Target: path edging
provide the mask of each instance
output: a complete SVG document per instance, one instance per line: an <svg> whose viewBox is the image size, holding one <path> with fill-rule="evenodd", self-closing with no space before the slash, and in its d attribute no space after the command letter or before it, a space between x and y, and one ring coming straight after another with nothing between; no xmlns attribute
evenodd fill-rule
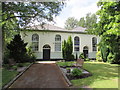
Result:
<svg viewBox="0 0 120 90"><path fill-rule="evenodd" d="M61 69L59 65L57 64L56 64L62 73L62 75L63 75L65 79L68 84L69 87L73 85L72 84L65 74Z"/></svg>
<svg viewBox="0 0 120 90"><path fill-rule="evenodd" d="M34 64L33 62L32 64L30 64L27 68L22 71L23 72L18 73L18 75L12 79L9 83L5 85L2 89L3 90L7 89L7 88L13 84L24 72L29 69L30 66Z"/></svg>

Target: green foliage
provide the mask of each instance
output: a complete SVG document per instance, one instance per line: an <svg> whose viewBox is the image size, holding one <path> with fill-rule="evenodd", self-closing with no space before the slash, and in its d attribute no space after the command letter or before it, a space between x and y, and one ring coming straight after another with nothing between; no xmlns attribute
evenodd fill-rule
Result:
<svg viewBox="0 0 120 90"><path fill-rule="evenodd" d="M85 17L80 18L79 23L78 21L78 26L80 26L86 28L88 29L86 31L91 34L93 34L93 31L96 26L97 20L97 15L95 14L87 13L86 17L84 18Z"/></svg>
<svg viewBox="0 0 120 90"><path fill-rule="evenodd" d="M65 28L69 30L70 30L76 27L78 23L77 19L74 18L74 17L70 17L66 20L65 24Z"/></svg>
<svg viewBox="0 0 120 90"><path fill-rule="evenodd" d="M86 58L85 61L90 61L90 59L88 58Z"/></svg>
<svg viewBox="0 0 120 90"><path fill-rule="evenodd" d="M30 62L34 62L36 59L36 57L32 50L32 47L30 46L28 47L27 48L27 61Z"/></svg>
<svg viewBox="0 0 120 90"><path fill-rule="evenodd" d="M87 70L92 73L92 76L91 76L87 78L72 80L71 81L74 87L75 86L81 87L84 86L90 86L92 88L118 88L119 84L118 86L118 74L119 76L118 69L119 65L115 64L111 64L99 62L85 62L83 67L86 71Z"/></svg>
<svg viewBox="0 0 120 90"><path fill-rule="evenodd" d="M68 60L74 60L74 55L72 55L73 49L73 44L71 36L69 36L67 41L67 43L65 39L64 42L62 44L62 51L63 59Z"/></svg>
<svg viewBox="0 0 120 90"><path fill-rule="evenodd" d="M98 51L96 54L96 61L102 62L103 61L102 58L101 51Z"/></svg>
<svg viewBox="0 0 120 90"><path fill-rule="evenodd" d="M9 82L11 81L9 80L11 80L19 73L16 71L10 71L4 68L2 70L2 86L3 86Z"/></svg>
<svg viewBox="0 0 120 90"><path fill-rule="evenodd" d="M6 69L10 69L10 65L8 64L3 64L3 67Z"/></svg>
<svg viewBox="0 0 120 90"><path fill-rule="evenodd" d="M41 25L43 25L45 21L53 21L53 17L58 15L62 9L65 3L66 2L62 2L57 1L53 2L2 2L2 10L0 14L2 18L2 23L1 21L0 26L2 26L3 42L3 50L6 46L8 42L9 43L12 39L14 36L15 35L20 33L21 27L23 28L24 26L24 28L32 24L37 20ZM4 49L3 51L5 51Z"/></svg>
<svg viewBox="0 0 120 90"><path fill-rule="evenodd" d="M67 54L66 49L67 44L66 46L66 41L65 39L62 43L62 51L63 59L67 60L66 59L66 52Z"/></svg>
<svg viewBox="0 0 120 90"><path fill-rule="evenodd" d="M9 55L10 53L8 49L6 47L5 49L3 61L3 64L8 64L9 63L9 59L8 61L9 58Z"/></svg>
<svg viewBox="0 0 120 90"><path fill-rule="evenodd" d="M12 69L17 70L17 66L12 66Z"/></svg>
<svg viewBox="0 0 120 90"><path fill-rule="evenodd" d="M72 61L68 61L66 62L58 62L56 63L60 66L73 66L73 63L76 63Z"/></svg>
<svg viewBox="0 0 120 90"><path fill-rule="evenodd" d="M107 61L111 63L112 63L115 58L115 55L111 53L109 53L109 55L107 57Z"/></svg>
<svg viewBox="0 0 120 90"><path fill-rule="evenodd" d="M82 52L79 57L79 58L84 59L85 59L84 54Z"/></svg>
<svg viewBox="0 0 120 90"><path fill-rule="evenodd" d="M83 16L82 19L81 17L78 23L78 26L85 27L86 25L85 24L85 20Z"/></svg>
<svg viewBox="0 0 120 90"><path fill-rule="evenodd" d="M9 48L10 54L10 58L13 58L15 61L21 63L19 62L24 62L25 57L24 59L25 55L26 57L27 50L26 49L27 43L23 43L25 42L22 40L20 35L18 34L19 35L15 35L15 36L11 42L9 42L11 43L7 45L8 50Z"/></svg>
<svg viewBox="0 0 120 90"><path fill-rule="evenodd" d="M23 67L23 64L22 63L18 63L17 66L19 67Z"/></svg>
<svg viewBox="0 0 120 90"><path fill-rule="evenodd" d="M72 72L72 76L76 76L74 77L79 76L83 73L82 72L80 69L76 68L74 68Z"/></svg>

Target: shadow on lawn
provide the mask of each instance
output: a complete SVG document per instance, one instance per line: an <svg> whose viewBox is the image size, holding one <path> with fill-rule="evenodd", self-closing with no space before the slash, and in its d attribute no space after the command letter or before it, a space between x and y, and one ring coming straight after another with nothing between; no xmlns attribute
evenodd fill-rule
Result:
<svg viewBox="0 0 120 90"><path fill-rule="evenodd" d="M83 86L84 85L90 85L95 82L98 81L102 80L106 80L115 79L113 78L118 77L118 67L109 65L110 64L96 63L85 63L84 66L85 69L92 73L92 76L88 77L88 78L76 80L72 80L73 84L74 82L76 86L77 84L81 83L79 84Z"/></svg>

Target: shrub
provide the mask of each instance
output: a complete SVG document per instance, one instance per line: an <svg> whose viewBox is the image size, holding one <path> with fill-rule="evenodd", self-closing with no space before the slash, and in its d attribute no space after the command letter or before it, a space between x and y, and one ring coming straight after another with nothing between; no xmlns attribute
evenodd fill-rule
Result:
<svg viewBox="0 0 120 90"><path fill-rule="evenodd" d="M27 46L27 56L26 54L27 58L27 61L32 62L34 62L36 59L36 57L32 51L31 47L32 48L30 45L28 48Z"/></svg>
<svg viewBox="0 0 120 90"><path fill-rule="evenodd" d="M71 36L69 36L67 42L65 39L64 42L62 44L62 51L63 59L68 60L74 60L74 56L72 55L73 49L73 44Z"/></svg>
<svg viewBox="0 0 120 90"><path fill-rule="evenodd" d="M103 61L102 58L101 51L98 51L96 54L96 61L102 62Z"/></svg>
<svg viewBox="0 0 120 90"><path fill-rule="evenodd" d="M115 55L111 53L109 53L109 55L107 56L107 60L110 64L111 63L114 61L115 57Z"/></svg>
<svg viewBox="0 0 120 90"><path fill-rule="evenodd" d="M69 72L70 74L71 70L70 68L66 68L68 74Z"/></svg>
<svg viewBox="0 0 120 90"><path fill-rule="evenodd" d="M74 70L73 68L72 75L73 76L79 76L83 73L82 72L80 69L76 68Z"/></svg>
<svg viewBox="0 0 120 90"><path fill-rule="evenodd" d="M90 59L88 58L86 58L85 61L90 61Z"/></svg>
<svg viewBox="0 0 120 90"><path fill-rule="evenodd" d="M3 64L3 67L6 69L10 69L10 65L8 64Z"/></svg>
<svg viewBox="0 0 120 90"><path fill-rule="evenodd" d="M83 53L81 53L79 57L79 58L84 59L85 58Z"/></svg>
<svg viewBox="0 0 120 90"><path fill-rule="evenodd" d="M17 66L12 66L12 69L17 70Z"/></svg>
<svg viewBox="0 0 120 90"><path fill-rule="evenodd" d="M9 48L10 54L10 58L12 58L17 62L19 63L24 62L24 58L27 52L26 48L27 44L26 42L25 44L23 40L22 40L20 35L18 34L19 35L15 35L13 39L10 43L10 44L7 45L8 50Z"/></svg>
<svg viewBox="0 0 120 90"><path fill-rule="evenodd" d="M18 63L17 67L18 66L19 67L23 67L23 64L22 63Z"/></svg>
<svg viewBox="0 0 120 90"><path fill-rule="evenodd" d="M9 62L9 51L6 47L5 50L3 60L3 64L8 64Z"/></svg>

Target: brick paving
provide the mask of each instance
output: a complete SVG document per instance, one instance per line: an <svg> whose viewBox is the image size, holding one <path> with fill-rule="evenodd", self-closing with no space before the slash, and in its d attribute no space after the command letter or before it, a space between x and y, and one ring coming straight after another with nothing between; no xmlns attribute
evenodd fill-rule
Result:
<svg viewBox="0 0 120 90"><path fill-rule="evenodd" d="M33 64L27 71L26 70L24 74L23 72L23 75L18 78L9 88L68 88L68 85L63 76L57 65L54 63L41 63L37 64Z"/></svg>

